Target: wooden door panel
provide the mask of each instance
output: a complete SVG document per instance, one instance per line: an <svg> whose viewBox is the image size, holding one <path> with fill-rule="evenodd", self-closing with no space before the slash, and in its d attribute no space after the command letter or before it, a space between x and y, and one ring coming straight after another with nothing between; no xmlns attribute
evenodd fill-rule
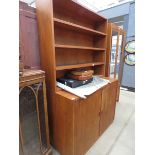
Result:
<svg viewBox="0 0 155 155"><path fill-rule="evenodd" d="M101 105L100 120L100 134L102 134L106 129L108 125L107 126L108 122L107 123L108 119L108 117L107 119L108 113L108 109L109 99L108 101L109 97L109 91L108 93L109 89L109 86L108 86L102 90L102 101Z"/></svg>
<svg viewBox="0 0 155 155"><path fill-rule="evenodd" d="M117 97L118 91L117 87L118 89L118 81L114 81L116 82L112 83L110 88L108 89L110 89L110 93L112 94L110 97L110 103L109 110L108 114L110 115L109 118L111 122L114 120L115 112Z"/></svg>
<svg viewBox="0 0 155 155"><path fill-rule="evenodd" d="M99 116L101 100L101 90L98 91L91 95L86 99L85 100L81 100L76 106L75 115L75 122L77 122L75 125L75 155L83 155L94 143L98 138L99 136L99 126L100 116Z"/></svg>
<svg viewBox="0 0 155 155"><path fill-rule="evenodd" d="M113 82L107 86L107 87L103 89L102 94L102 102L101 106L100 119L100 134L102 134L109 126L109 125L113 122L115 113L116 99L117 92L118 82L116 81L114 82Z"/></svg>

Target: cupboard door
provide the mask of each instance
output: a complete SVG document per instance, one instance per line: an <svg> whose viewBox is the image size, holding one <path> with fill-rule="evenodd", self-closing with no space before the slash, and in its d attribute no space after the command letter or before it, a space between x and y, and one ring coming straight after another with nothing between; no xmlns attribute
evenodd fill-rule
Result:
<svg viewBox="0 0 155 155"><path fill-rule="evenodd" d="M102 90L102 95L101 93L102 99L101 104L100 119L100 127L99 131L100 129L100 134L101 134L106 130L108 125L107 126L108 122L108 117L107 119L108 113L108 100L110 96L109 95L109 91L108 93L109 89L109 86L108 86Z"/></svg>
<svg viewBox="0 0 155 155"><path fill-rule="evenodd" d="M109 101L108 110L108 114L109 126L111 124L114 119L115 113L116 103L117 99L118 85L118 81L116 81L112 83L111 84L109 88L109 97L110 95Z"/></svg>
<svg viewBox="0 0 155 155"><path fill-rule="evenodd" d="M98 139L99 135L99 125L100 117L99 117L101 98L101 90L98 90L98 91L91 95L86 98L88 99L80 100L79 103L74 107L76 107L75 112L75 144L75 155L83 155L95 142Z"/></svg>
<svg viewBox="0 0 155 155"><path fill-rule="evenodd" d="M109 125L113 122L115 113L116 101L116 97L118 84L116 80L115 82L113 82L107 86L107 87L102 90L102 101L101 105L100 120L100 134L102 134L109 126Z"/></svg>

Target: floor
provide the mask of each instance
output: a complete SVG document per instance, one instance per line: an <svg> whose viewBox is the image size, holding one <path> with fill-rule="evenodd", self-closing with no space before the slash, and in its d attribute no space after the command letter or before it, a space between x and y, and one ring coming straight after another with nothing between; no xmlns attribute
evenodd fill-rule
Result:
<svg viewBox="0 0 155 155"><path fill-rule="evenodd" d="M113 123L98 140L90 149L86 154L87 155L134 155L135 153L135 134L134 130L135 126L135 93L123 90L121 90L120 95L120 99L118 103L117 102L115 118ZM53 155L61 155L55 150L53 150Z"/></svg>

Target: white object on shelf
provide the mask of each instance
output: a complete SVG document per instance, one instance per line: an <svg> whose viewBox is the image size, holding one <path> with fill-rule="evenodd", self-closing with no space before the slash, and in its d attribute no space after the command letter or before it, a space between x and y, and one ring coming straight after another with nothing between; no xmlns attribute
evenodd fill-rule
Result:
<svg viewBox="0 0 155 155"><path fill-rule="evenodd" d="M106 79L101 78L97 76L93 76L93 81L91 83L81 86L80 86L76 88L71 88L59 82L57 82L57 86L77 96L82 98L86 98L86 96L90 95L102 87L108 84L109 82L110 84L110 81Z"/></svg>

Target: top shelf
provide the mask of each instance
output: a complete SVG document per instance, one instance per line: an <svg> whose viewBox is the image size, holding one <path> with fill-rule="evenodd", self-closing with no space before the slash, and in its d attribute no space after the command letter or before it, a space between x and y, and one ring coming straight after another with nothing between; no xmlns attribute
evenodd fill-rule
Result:
<svg viewBox="0 0 155 155"><path fill-rule="evenodd" d="M59 9L61 9L61 11L64 10L66 11L67 8L67 12L71 13L71 15L73 14L78 17L85 19L86 18L94 22L107 22L107 18L106 18L95 12L89 9L83 5L82 5L78 2L71 0L53 0L53 2L54 10Z"/></svg>
<svg viewBox="0 0 155 155"><path fill-rule="evenodd" d="M66 21L56 18L54 18L54 22L55 24L64 28L68 28L74 30L90 34L92 34L100 36L105 36L108 35L102 32L91 29L80 25L76 24Z"/></svg>

